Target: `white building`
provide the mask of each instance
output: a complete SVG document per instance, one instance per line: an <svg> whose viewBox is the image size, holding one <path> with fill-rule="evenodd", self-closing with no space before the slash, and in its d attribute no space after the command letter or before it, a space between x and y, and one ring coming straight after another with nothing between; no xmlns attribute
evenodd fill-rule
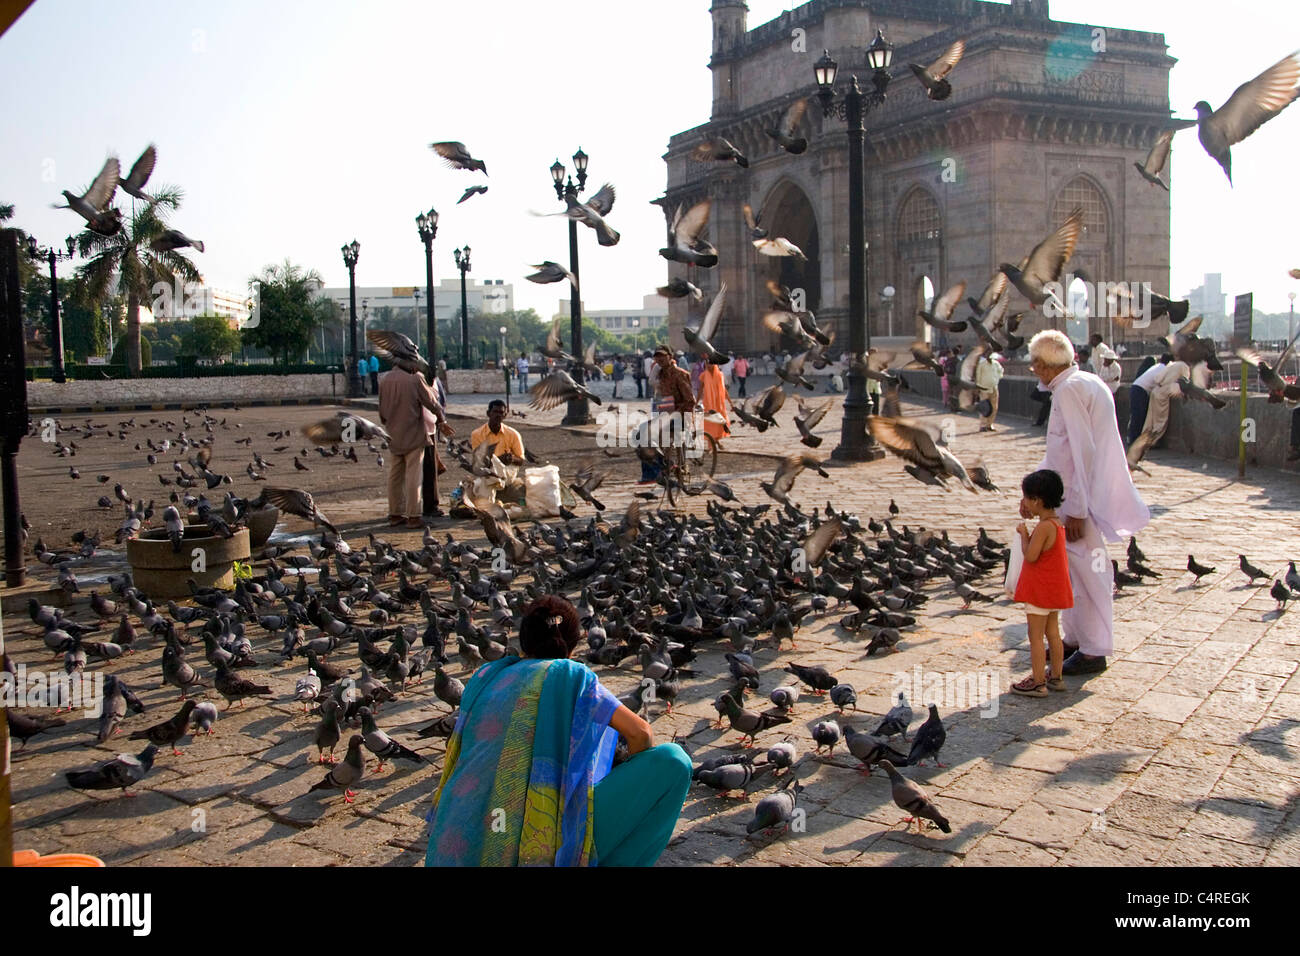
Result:
<svg viewBox="0 0 1300 956"><path fill-rule="evenodd" d="M1227 296L1222 290L1222 274L1205 274L1203 284L1187 293L1186 297L1189 301L1189 316L1204 315L1208 319L1227 315Z"/></svg>
<svg viewBox="0 0 1300 956"><path fill-rule="evenodd" d="M359 320L363 311L371 318L377 316L379 310L385 307L395 309L394 318L405 318L408 323L417 315L421 322L425 321L427 305L425 285L393 287L356 287L356 298ZM500 314L514 310L513 286L499 279L472 282L467 276L466 295L469 314ZM461 305L460 280L458 275L455 279L442 279L434 290L434 317L439 321L457 319ZM346 316L349 306L349 287L323 287L320 294L338 303ZM399 326L397 331L405 331Z"/></svg>
<svg viewBox="0 0 1300 956"><path fill-rule="evenodd" d="M178 289L176 285L168 287L163 283L157 283L152 291L154 297L148 302L141 302L140 318L141 324L149 324L159 321L190 319L202 315L216 315L227 319L233 327L242 328L250 317L252 300L248 292L234 292L196 283L188 283Z"/></svg>
<svg viewBox="0 0 1300 956"><path fill-rule="evenodd" d="M668 320L668 300L656 294L643 296L643 306L639 309L622 309L588 310L582 305L582 316L599 328L617 336L634 335L644 331L665 326ZM570 299L561 299L556 315L566 318L570 315Z"/></svg>

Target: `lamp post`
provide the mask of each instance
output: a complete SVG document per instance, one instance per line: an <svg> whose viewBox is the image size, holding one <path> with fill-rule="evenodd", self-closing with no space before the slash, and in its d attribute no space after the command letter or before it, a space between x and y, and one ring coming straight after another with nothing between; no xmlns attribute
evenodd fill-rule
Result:
<svg viewBox="0 0 1300 956"><path fill-rule="evenodd" d="M893 300L897 290L891 285L886 285L881 292L881 298L887 309L887 327L889 336L893 337Z"/></svg>
<svg viewBox="0 0 1300 956"><path fill-rule="evenodd" d="M62 320L57 285L57 260L74 258L75 250L75 239L71 235L66 238L67 253L59 252L54 247L40 248L35 237L29 236L27 240L29 256L34 259L47 258L50 270L51 294L51 349L52 381L62 384L66 382L64 359Z"/></svg>
<svg viewBox="0 0 1300 956"><path fill-rule="evenodd" d="M891 62L893 48L878 29L875 38L867 49L868 64L873 71L871 91L863 92L859 87L857 77L852 77L846 95L836 103L834 87L838 65L827 49L813 68L825 117L835 115L845 120L848 128L849 166L849 292L850 352L865 363L870 344L870 326L865 292L867 285L864 184L865 111L884 102L890 78L887 70ZM883 458L884 452L873 439L866 426L868 404L865 377L850 363L840 445L831 453L833 458L850 461L868 461Z"/></svg>
<svg viewBox="0 0 1300 956"><path fill-rule="evenodd" d="M1296 297L1296 292L1289 292L1288 296L1290 303L1290 310L1288 324L1288 344L1294 341L1295 337L1294 325L1295 319L1295 309L1294 304ZM1300 382L1300 357L1297 357L1296 366L1297 370L1296 375L1297 381Z"/></svg>
<svg viewBox="0 0 1300 956"><path fill-rule="evenodd" d="M469 368L468 349L468 321L466 279L466 274L471 268L470 258L471 248L467 245L462 248L454 249L454 259L461 276L461 368Z"/></svg>
<svg viewBox="0 0 1300 956"><path fill-rule="evenodd" d="M432 255L432 244L436 234L439 215L435 209L431 207L428 213L422 213L416 217L418 232L425 248L426 266L426 298L427 356L431 368L436 367L437 358Z"/></svg>
<svg viewBox="0 0 1300 956"><path fill-rule="evenodd" d="M360 397L364 386L358 371L359 356L357 335L355 269L359 256L359 243L354 239L352 243L342 246L343 260L349 272L350 351L351 355L348 371L348 394L350 398Z"/></svg>
<svg viewBox="0 0 1300 956"><path fill-rule="evenodd" d="M576 185L571 177L565 182L566 167L558 160L549 168L557 197L568 204L570 200L576 202L578 195L584 190L587 177L588 156L580 148L572 157L578 181ZM585 383L585 371L581 363L583 354L581 308L581 302L577 280L571 284L571 353L577 360L571 374L579 385ZM562 425L570 426L594 423L586 397L579 397L569 401ZM570 271L575 280L579 278L579 264L576 219L568 218Z"/></svg>
<svg viewBox="0 0 1300 956"><path fill-rule="evenodd" d="M420 345L419 312L419 304L422 293L420 289L417 287L412 290L412 295L415 301L415 306L413 312L413 333L412 340L415 344L418 352Z"/></svg>

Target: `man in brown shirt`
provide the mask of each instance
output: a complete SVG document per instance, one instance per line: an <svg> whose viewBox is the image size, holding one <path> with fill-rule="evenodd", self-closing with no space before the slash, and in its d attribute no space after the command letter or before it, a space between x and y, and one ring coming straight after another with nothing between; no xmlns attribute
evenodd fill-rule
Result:
<svg viewBox="0 0 1300 956"><path fill-rule="evenodd" d="M424 453L434 426L447 435L455 434L430 389L420 374L398 367L381 376L379 387L379 411L381 422L389 432L390 470L388 484L389 524L396 527L404 522L411 528L422 527L422 504L421 497Z"/></svg>

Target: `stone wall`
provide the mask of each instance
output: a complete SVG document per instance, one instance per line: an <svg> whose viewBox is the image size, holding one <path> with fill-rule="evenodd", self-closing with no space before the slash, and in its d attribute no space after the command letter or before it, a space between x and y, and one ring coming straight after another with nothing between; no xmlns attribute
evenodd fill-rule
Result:
<svg viewBox="0 0 1300 956"><path fill-rule="evenodd" d="M315 374L259 375L163 379L123 379L92 381L72 381L61 384L46 381L28 382L27 401L30 408L184 403L211 404L234 402L345 398L347 391L346 376L341 373L319 373Z"/></svg>
<svg viewBox="0 0 1300 956"><path fill-rule="evenodd" d="M446 373L446 387L449 394L505 394L505 379L503 370L481 369L449 369ZM518 384L512 381L512 389Z"/></svg>
<svg viewBox="0 0 1300 956"><path fill-rule="evenodd" d="M1202 402L1175 400L1171 403L1170 420L1166 435L1155 447L1180 453L1222 460L1235 460L1238 455L1239 416L1239 392L1216 392L1230 403L1219 411ZM1286 463L1292 407L1282 404L1269 404L1264 396L1248 396L1247 417L1254 421L1254 441L1247 444L1247 460L1249 464L1300 472L1300 464ZM1007 375L1001 381L999 391L999 416L1035 420L1041 406L1029 398L1037 379ZM938 377L932 374L908 373L906 377L913 395L938 401L941 393ZM1123 436L1127 434L1129 384L1123 384L1115 395L1117 418Z"/></svg>

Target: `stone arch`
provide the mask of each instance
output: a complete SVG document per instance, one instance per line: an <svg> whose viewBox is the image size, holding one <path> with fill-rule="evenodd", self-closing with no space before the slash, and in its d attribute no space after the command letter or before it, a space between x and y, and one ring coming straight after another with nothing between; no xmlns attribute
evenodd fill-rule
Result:
<svg viewBox="0 0 1300 956"><path fill-rule="evenodd" d="M893 329L894 335L911 335L919 339L928 339L927 330L932 328L916 314L923 304L920 300L921 280L928 278L938 293L943 285L945 270L943 239L943 214L938 200L928 188L917 183L903 195L894 218L894 244L896 258L894 274L898 281L897 314ZM873 318L873 335L885 332Z"/></svg>
<svg viewBox="0 0 1300 956"><path fill-rule="evenodd" d="M806 308L814 312L821 308L820 234L816 211L804 188L790 179L783 177L772 186L761 206L761 226L767 229L770 237L784 237L799 247L806 257L806 262L792 257L771 257L755 254L758 260L755 271L759 290L768 278L776 279L791 289L804 288Z"/></svg>
<svg viewBox="0 0 1300 956"><path fill-rule="evenodd" d="M1113 275L1113 239L1116 223L1112 203L1100 183L1089 174L1078 172L1067 180L1057 192L1052 204L1049 229L1054 230L1061 225L1076 206L1084 209L1083 228L1072 257L1066 264L1062 284L1068 287L1073 284L1073 277L1082 275L1091 283L1120 281L1126 277ZM1088 293L1087 302L1089 315L1086 326L1082 323L1069 330L1086 339L1088 333L1095 331L1108 332L1106 318L1096 318L1097 304Z"/></svg>

